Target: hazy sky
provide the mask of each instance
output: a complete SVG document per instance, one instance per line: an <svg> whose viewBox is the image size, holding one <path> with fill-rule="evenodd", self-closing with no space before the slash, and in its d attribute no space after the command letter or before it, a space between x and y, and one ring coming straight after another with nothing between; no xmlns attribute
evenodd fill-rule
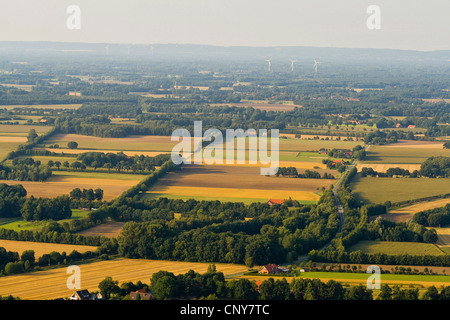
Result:
<svg viewBox="0 0 450 320"><path fill-rule="evenodd" d="M0 0L0 41L55 41L78 42L141 43L178 43L207 44L229 46L319 46L429 50L450 49L450 0L244 0L64 0ZM69 5L78 5L81 10L81 30L69 30L65 24L69 16L65 11ZM365 22L371 15L365 11L371 5L378 5L381 11L381 30L369 30Z"/></svg>

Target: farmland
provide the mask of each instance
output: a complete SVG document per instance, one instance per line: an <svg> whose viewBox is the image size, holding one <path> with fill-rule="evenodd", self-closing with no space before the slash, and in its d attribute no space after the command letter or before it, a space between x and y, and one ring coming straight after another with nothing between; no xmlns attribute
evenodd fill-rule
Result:
<svg viewBox="0 0 450 320"><path fill-rule="evenodd" d="M91 189L100 188L104 190L104 200L111 200L118 196L123 192L136 184L145 177L141 175L112 173L113 174L103 173L79 172L54 171L52 176L44 182L24 181L1 180L0 183L4 183L11 185L21 184L27 191L28 196L41 197L54 197L59 195L68 194L75 188L86 189Z"/></svg>
<svg viewBox="0 0 450 320"><path fill-rule="evenodd" d="M107 152L120 151L139 152L135 154L142 154L142 152L152 152L169 153L178 142L172 142L170 136L131 136L124 138L104 138L71 134L58 134L53 136L48 140L44 141L44 145L51 145L58 144L61 148L50 149L55 152L67 152L69 151L64 149L69 141L74 141L78 143L78 149L85 149L81 152L86 152L86 150ZM73 152L80 152L77 150Z"/></svg>
<svg viewBox="0 0 450 320"><path fill-rule="evenodd" d="M153 273L164 270L178 274L185 273L190 270L201 273L205 273L209 264L205 263L184 262L136 259L117 259L113 260L97 262L79 265L81 272L81 287L90 291L98 291L98 285L105 277L109 276L121 283L127 281L150 283L150 279ZM11 294L27 300L39 300L54 299L64 297L69 297L75 290L68 289L66 284L69 276L66 272L66 268L56 268L51 270L0 277L0 294L2 296ZM222 272L227 276L246 272L248 268L240 265L224 264L216 264L217 271Z"/></svg>
<svg viewBox="0 0 450 320"><path fill-rule="evenodd" d="M14 125L8 125L0 124L0 161L6 157L8 153L15 150L19 145L27 142L27 136L30 130L34 128L38 135L49 131L52 127L42 126Z"/></svg>
<svg viewBox="0 0 450 320"><path fill-rule="evenodd" d="M76 234L78 234L86 236L101 236L110 238L114 238L118 236L119 235L122 228L125 223L121 222L114 222L110 221L112 222L107 222L97 226L81 231Z"/></svg>
<svg viewBox="0 0 450 320"><path fill-rule="evenodd" d="M396 285L408 287L417 287L419 288L433 286L439 287L443 284L445 286L449 284L450 280L449 276L435 275L410 275L388 274L381 274L381 280L383 284ZM345 286L352 286L360 284L366 285L368 276L367 274L361 273L333 272L306 272L301 274L300 278L311 279L319 279L324 282L331 280L334 280L341 283ZM267 279L269 276L260 276L244 275L237 278L245 278L251 280L261 281ZM286 281L290 282L294 280L294 277L286 277Z"/></svg>
<svg viewBox="0 0 450 320"><path fill-rule="evenodd" d="M363 178L358 175L351 181L350 188L353 190L354 194L366 202L377 203L383 203L390 200L392 203L423 198L431 196L435 196L448 193L450 183L450 179L411 178L385 178L365 177Z"/></svg>
<svg viewBox="0 0 450 320"><path fill-rule="evenodd" d="M382 215L383 219L385 219L396 222L405 222L412 219L415 213L422 211L440 207L444 206L450 202L450 198L443 198L445 199L440 199L423 202L421 202L407 206L403 207L397 209L389 210L387 214Z"/></svg>
<svg viewBox="0 0 450 320"><path fill-rule="evenodd" d="M34 250L36 259L40 257L44 254L47 254L53 251L59 252L60 253L65 252L69 254L74 250L78 251L79 253L83 253L89 251L94 251L98 248L93 246L71 245L59 244L34 242L22 241L0 240L0 247L4 247L7 251L14 251L19 253L19 255L26 250Z"/></svg>
<svg viewBox="0 0 450 320"><path fill-rule="evenodd" d="M420 164L430 157L435 156L450 156L450 150L442 148L442 143L425 143L419 144L415 142L409 144L405 143L382 146L370 146L367 151L367 158L361 163L392 164Z"/></svg>
<svg viewBox="0 0 450 320"><path fill-rule="evenodd" d="M146 197L151 198L160 196L172 198L182 197L183 198L206 199L228 201L240 201L251 202L257 199L262 203L272 198L281 199L287 199L290 197L294 200L312 202L316 201L320 198L317 192L323 187L327 188L335 180L321 179L299 179L276 177L267 177L260 174L259 168L255 167L209 165L205 166L197 165L185 165L181 174L169 174L159 182L147 193Z"/></svg>
<svg viewBox="0 0 450 320"><path fill-rule="evenodd" d="M368 254L381 253L393 255L409 254L410 255L443 255L444 253L440 250L433 244L419 243L413 242L400 242L378 241L361 241L347 250L350 252L357 251L359 250L363 252Z"/></svg>

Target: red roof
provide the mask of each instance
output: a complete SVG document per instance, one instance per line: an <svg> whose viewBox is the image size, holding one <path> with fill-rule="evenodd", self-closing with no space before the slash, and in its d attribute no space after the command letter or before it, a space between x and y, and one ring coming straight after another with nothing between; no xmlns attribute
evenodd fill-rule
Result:
<svg viewBox="0 0 450 320"><path fill-rule="evenodd" d="M269 199L268 203L269 202L273 204L282 204L286 201L283 199Z"/></svg>
<svg viewBox="0 0 450 320"><path fill-rule="evenodd" d="M263 267L270 273L277 273L278 271L279 270L277 265L275 264L270 264Z"/></svg>

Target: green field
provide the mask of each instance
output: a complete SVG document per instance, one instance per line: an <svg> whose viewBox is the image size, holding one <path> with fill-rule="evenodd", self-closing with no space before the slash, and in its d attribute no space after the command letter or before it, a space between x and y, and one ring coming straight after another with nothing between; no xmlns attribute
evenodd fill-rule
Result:
<svg viewBox="0 0 450 320"><path fill-rule="evenodd" d="M422 198L444 194L450 192L450 179L436 178L437 179L427 178L387 178L361 177L358 173L349 185L355 195L363 201L367 203L383 203L390 200L392 203Z"/></svg>
<svg viewBox="0 0 450 320"><path fill-rule="evenodd" d="M379 241L361 241L348 249L349 252L357 251L361 251L368 254L383 253L389 255L398 255L402 254L417 255L442 255L444 254L439 248L432 244L427 243L411 242L401 242Z"/></svg>
<svg viewBox="0 0 450 320"><path fill-rule="evenodd" d="M22 143L14 142L0 142L0 161L4 160L8 154L10 152L16 150L16 148Z"/></svg>
<svg viewBox="0 0 450 320"><path fill-rule="evenodd" d="M413 275L391 274L380 274L381 281L400 281L431 282L450 282L450 277L442 275ZM305 278L333 279L345 280L346 279L354 279L367 280L368 275L364 273L358 273L336 272L307 272L303 274Z"/></svg>
<svg viewBox="0 0 450 320"><path fill-rule="evenodd" d="M294 139L279 139L279 151L318 151L323 148L327 149L331 149L335 148L340 149L347 149L351 150L357 145L364 145L364 143L360 141L359 142L353 141L346 141L316 140Z"/></svg>
<svg viewBox="0 0 450 320"><path fill-rule="evenodd" d="M367 151L367 156L362 163L376 163L399 164L421 164L430 157L435 156L450 156L450 150L446 149L426 148L418 148L396 147L371 146Z"/></svg>
<svg viewBox="0 0 450 320"><path fill-rule="evenodd" d="M0 219L0 228L2 228L16 231L27 230L38 230L47 225L50 222L46 220L38 221L25 221L20 217L15 218L4 218ZM78 219L87 216L89 211L80 210L76 209L72 209L72 216L70 219L66 219L58 221L60 223L69 221L73 219Z"/></svg>

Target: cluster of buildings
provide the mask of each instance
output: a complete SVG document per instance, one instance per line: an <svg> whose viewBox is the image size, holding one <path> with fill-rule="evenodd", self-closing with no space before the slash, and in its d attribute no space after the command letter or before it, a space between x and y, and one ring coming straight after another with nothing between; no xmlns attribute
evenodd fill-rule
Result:
<svg viewBox="0 0 450 320"><path fill-rule="evenodd" d="M76 291L70 296L69 300L103 300L101 293L95 294L89 292L88 290L84 289L85 290L80 290ZM142 289L133 292L129 292L130 300L153 300L154 298L151 292L147 292L146 290Z"/></svg>

